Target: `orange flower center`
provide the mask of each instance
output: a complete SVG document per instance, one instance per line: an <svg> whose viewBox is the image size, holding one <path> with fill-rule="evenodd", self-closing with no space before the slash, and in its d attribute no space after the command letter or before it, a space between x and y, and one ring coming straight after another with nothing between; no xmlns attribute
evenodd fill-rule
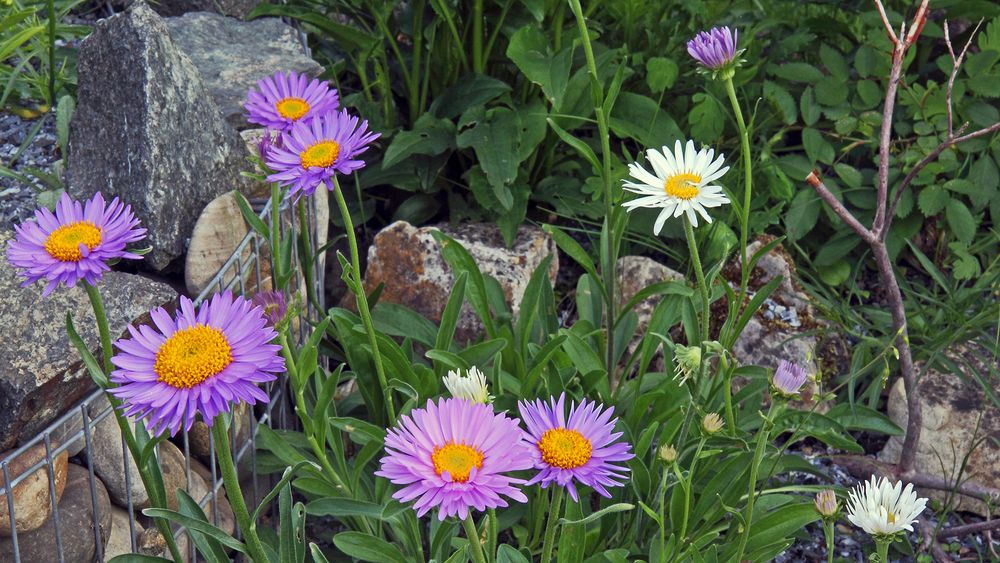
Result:
<svg viewBox="0 0 1000 563"><path fill-rule="evenodd" d="M91 251L102 242L102 236L101 229L88 221L80 221L60 226L49 235L45 242L44 247L50 256L62 262L77 262L83 258L80 246L84 245Z"/></svg>
<svg viewBox="0 0 1000 563"><path fill-rule="evenodd" d="M340 152L340 147L338 143L334 141L322 141L313 144L300 153L301 166L306 169L316 167L325 168L331 166L336 160Z"/></svg>
<svg viewBox="0 0 1000 563"><path fill-rule="evenodd" d="M306 100L296 97L287 97L274 104L277 111L282 117L295 121L303 117L311 108Z"/></svg>
<svg viewBox="0 0 1000 563"><path fill-rule="evenodd" d="M436 474L440 476L443 472L447 471L451 477L452 481L465 483L469 478L472 468L481 469L484 461L484 456L482 452L475 448L464 444L448 443L443 446L436 447L432 454L432 460Z"/></svg>
<svg viewBox="0 0 1000 563"><path fill-rule="evenodd" d="M537 445L542 455L543 461L551 466L563 469L572 469L582 466L587 463L592 456L593 445L579 431L563 428L555 428L547 431L543 434Z"/></svg>
<svg viewBox="0 0 1000 563"><path fill-rule="evenodd" d="M698 186L701 182L701 178L699 175L690 173L681 173L670 177L665 182L665 190L667 194L680 199L688 200L697 196L699 192Z"/></svg>
<svg viewBox="0 0 1000 563"><path fill-rule="evenodd" d="M219 329L199 324L176 332L161 345L156 355L154 369L159 381L178 389L190 388L218 374L233 361L232 350L227 338Z"/></svg>

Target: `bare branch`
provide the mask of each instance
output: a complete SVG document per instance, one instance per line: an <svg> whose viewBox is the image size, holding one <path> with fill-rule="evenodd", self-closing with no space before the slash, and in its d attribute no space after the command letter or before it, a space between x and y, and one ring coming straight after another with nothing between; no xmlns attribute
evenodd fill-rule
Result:
<svg viewBox="0 0 1000 563"><path fill-rule="evenodd" d="M905 41L904 49L912 45L919 36L927 20L928 12L929 0L922 0L922 2L914 16L909 32L906 36Z"/></svg>
<svg viewBox="0 0 1000 563"><path fill-rule="evenodd" d="M905 47L898 43L892 54L892 65L888 84L886 88L886 93L881 126L879 148L880 146L878 180L876 206L876 213L872 228L872 232L877 234L881 232L885 218L888 189L888 169L890 158L890 148L892 136L892 124L897 91L902 71L903 60L905 53Z"/></svg>
<svg viewBox="0 0 1000 563"><path fill-rule="evenodd" d="M929 164L938 158L941 153L951 146L989 134L1000 131L1000 121L990 126L968 134L962 135L968 124L964 124L956 133L961 136L947 139L933 150L913 167L900 184L888 213L886 224L883 231L879 235L884 240L896 211L897 206L904 192L919 173Z"/></svg>
<svg viewBox="0 0 1000 563"><path fill-rule="evenodd" d="M957 485L952 481L940 477L916 472L900 473L898 467L871 457L852 455L837 455L831 457L831 461L844 468L856 478L861 479L866 479L872 475L902 479L918 488L933 489L961 494L988 503L997 501L1000 497L1000 490L966 481Z"/></svg>
<svg viewBox="0 0 1000 563"><path fill-rule="evenodd" d="M881 0L875 0L875 3L880 15L888 36L895 46L899 44L899 40L895 33L889 20Z"/></svg>
<svg viewBox="0 0 1000 563"><path fill-rule="evenodd" d="M996 529L1000 529L1000 519L993 519L982 522L965 525L957 526L942 530L937 536L937 540L944 541L950 538L979 533Z"/></svg>
<svg viewBox="0 0 1000 563"><path fill-rule="evenodd" d="M869 243L877 241L875 235L864 226L858 220L832 193L823 183L819 176L818 171L813 170L806 179L816 192L833 210L836 214L864 240Z"/></svg>
<svg viewBox="0 0 1000 563"><path fill-rule="evenodd" d="M945 42L953 63L953 68L949 78L946 94L946 105L949 137L953 137L956 135L953 128L953 95L954 83L958 75L959 69L970 46L973 38L985 19L981 19L973 30L960 54L956 57L950 37L948 21L945 21L944 31L945 35Z"/></svg>

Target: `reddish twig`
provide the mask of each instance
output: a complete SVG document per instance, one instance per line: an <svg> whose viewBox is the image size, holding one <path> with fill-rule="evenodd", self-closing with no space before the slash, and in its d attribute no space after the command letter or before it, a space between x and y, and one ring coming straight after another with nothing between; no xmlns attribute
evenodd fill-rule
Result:
<svg viewBox="0 0 1000 563"><path fill-rule="evenodd" d="M937 536L938 541L945 541L950 538L990 531L996 529L1000 529L1000 519L993 519L987 521L953 527L940 531Z"/></svg>
<svg viewBox="0 0 1000 563"><path fill-rule="evenodd" d="M853 476L859 479L866 479L872 475L905 480L918 488L929 489L951 492L959 494L982 501L988 505L1000 501L1000 490L966 481L957 484L941 477L917 472L901 473L896 465L883 462L873 458L853 455L831 456L831 461L844 468Z"/></svg>

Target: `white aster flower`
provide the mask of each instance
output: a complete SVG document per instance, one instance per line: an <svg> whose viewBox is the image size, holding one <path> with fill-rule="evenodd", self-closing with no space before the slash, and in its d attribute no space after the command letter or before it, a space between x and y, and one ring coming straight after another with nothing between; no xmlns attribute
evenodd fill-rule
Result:
<svg viewBox="0 0 1000 563"><path fill-rule="evenodd" d="M684 149L678 139L672 153L665 145L660 152L652 148L646 151L647 158L653 169L653 174L635 162L629 165L630 175L639 182L624 181L624 189L642 196L623 203L628 212L640 207L663 208L654 223L654 234L658 235L667 219L685 214L694 227L698 225L697 214L701 215L709 224L713 221L705 209L717 207L730 202L721 187L712 183L720 178L730 169L723 166L724 156L720 154L714 161L714 150L704 148L697 152L693 141L688 140Z"/></svg>
<svg viewBox="0 0 1000 563"><path fill-rule="evenodd" d="M875 536L891 536L903 530L913 531L912 523L916 522L916 517L925 509L927 498L918 498L911 484L907 484L904 490L902 480L893 486L889 480L883 478L876 480L874 474L870 480L850 491L848 505L848 519L869 534Z"/></svg>
<svg viewBox="0 0 1000 563"><path fill-rule="evenodd" d="M473 366L464 375L459 371L449 371L444 380L444 384L453 397L465 399L475 403L483 403L487 404L491 403L494 397L489 394L487 383L485 376L479 369Z"/></svg>

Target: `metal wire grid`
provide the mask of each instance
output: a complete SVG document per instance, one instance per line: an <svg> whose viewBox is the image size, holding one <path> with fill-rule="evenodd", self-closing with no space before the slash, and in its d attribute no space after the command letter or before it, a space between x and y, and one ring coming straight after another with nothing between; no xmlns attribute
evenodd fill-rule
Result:
<svg viewBox="0 0 1000 563"><path fill-rule="evenodd" d="M97 485L93 459L93 432L97 424L112 415L110 404L105 401L103 391L97 390L72 409L54 421L39 435L20 446L0 461L0 499L6 499L7 512L10 517L10 543L13 552L0 551L0 561L18 563L79 563L66 560L55 479L48 478L48 499L52 512L55 552L47 561L30 561L22 559L18 541L14 495L6 493L39 471L47 471L47 477L55 476L54 463L58 456L83 440L86 462L95 547L95 561L105 561L97 492ZM196 305L216 292L228 290L241 294L274 287L267 284L263 264L269 265L274 273L274 258L267 249L267 240L251 229L195 301ZM249 468L251 485L245 492L254 502L261 498L264 476L257 474L256 443L259 424L278 428L294 427L296 421L287 403L286 378L282 377L264 387L270 399L267 404L251 412L249 438L238 443L237 423L230 426L230 438L235 465ZM211 476L210 491L198 501L203 510L210 502L213 508L207 516L217 526L221 522L219 503L215 502L223 484L215 465L214 440L209 432L210 456L208 467ZM137 552L137 524L131 487L132 477L129 467L130 454L122 438L126 496L131 550ZM10 466L16 458L40 444L44 444L45 457L17 475L12 475ZM312 254L316 253L317 233L327 225L317 225L316 198L309 198L306 208L306 219L311 232ZM282 232L287 236L296 236L299 225L294 211L287 202L280 206ZM191 452L188 431L180 434L187 490L192 486ZM306 306L300 314L296 337L303 340L307 333L309 321L315 321L320 312ZM322 266L315 268L315 293L319 308L323 309L323 270ZM271 212L270 200L250 200L266 225ZM67 435L56 445L53 435L62 435L65 428L73 427L78 419L79 429ZM193 540L188 539L186 556L192 561L198 560ZM293 245L292 266L298 270L301 259L297 252L297 245ZM187 533L178 528L174 536L179 540ZM271 476L266 476L267 488L271 486Z"/></svg>

